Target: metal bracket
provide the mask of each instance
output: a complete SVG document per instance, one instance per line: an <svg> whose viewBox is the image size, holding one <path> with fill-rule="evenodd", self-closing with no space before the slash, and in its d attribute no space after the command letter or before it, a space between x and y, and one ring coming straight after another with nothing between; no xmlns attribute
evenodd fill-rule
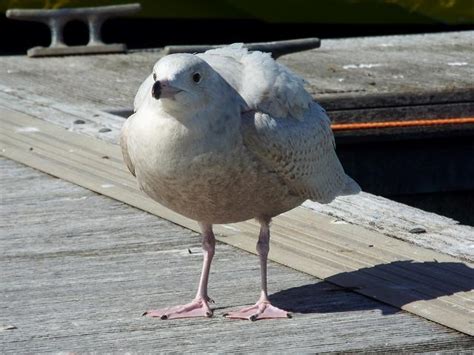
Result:
<svg viewBox="0 0 474 355"><path fill-rule="evenodd" d="M318 48L320 47L321 42L319 38L306 38L302 39L298 39L278 41L254 43L244 43L242 46L252 51L270 52L275 59L280 56L296 52ZM222 47L223 45L171 45L164 48L164 54L181 53L201 53L211 49Z"/></svg>
<svg viewBox="0 0 474 355"><path fill-rule="evenodd" d="M106 44L102 41L101 34L101 29L102 25L108 18L133 14L141 10L141 6L138 2L133 4L78 8L68 8L51 10L35 9L9 9L6 13L7 17L13 19L39 22L47 24L51 31L51 43L49 47L36 47L30 48L27 52L29 57L74 55L85 54L112 53L123 53L127 49L125 44ZM89 30L89 41L87 45L75 46L67 46L64 42L63 30L65 25L72 20L79 20L87 23Z"/></svg>

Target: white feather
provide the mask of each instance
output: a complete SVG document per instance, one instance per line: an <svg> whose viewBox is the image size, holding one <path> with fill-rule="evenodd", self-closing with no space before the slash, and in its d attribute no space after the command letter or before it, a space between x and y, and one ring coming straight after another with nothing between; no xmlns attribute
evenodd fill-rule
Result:
<svg viewBox="0 0 474 355"><path fill-rule="evenodd" d="M310 94L304 89L304 80L292 72L285 66L280 64L271 58L270 54L257 51L251 52L239 45L230 46L211 50L197 56L205 60L239 92L246 102L250 109L266 113L273 117L284 118L292 118L301 120L313 100Z"/></svg>
<svg viewBox="0 0 474 355"><path fill-rule="evenodd" d="M153 78L151 73L144 81L140 86L135 97L134 102L134 112L138 111L138 110L142 105L149 96L150 98L151 89L153 85Z"/></svg>

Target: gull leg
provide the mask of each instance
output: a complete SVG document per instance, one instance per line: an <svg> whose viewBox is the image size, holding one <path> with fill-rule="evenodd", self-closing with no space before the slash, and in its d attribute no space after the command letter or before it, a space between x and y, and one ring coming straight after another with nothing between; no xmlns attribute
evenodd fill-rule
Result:
<svg viewBox="0 0 474 355"><path fill-rule="evenodd" d="M287 318L291 318L291 314L272 305L269 301L267 287L267 265L269 249L270 232L269 229L269 220L260 220L261 227L256 249L258 253L260 262L261 278L261 292L260 297L256 304L252 306L246 307L240 310L229 312L225 317L232 319L247 319L253 321L261 319Z"/></svg>
<svg viewBox="0 0 474 355"><path fill-rule="evenodd" d="M207 291L210 268L215 251L215 247L216 241L212 229L212 225L204 224L200 224L202 232L202 245L204 257L202 271L196 296L190 303L183 305L148 311L143 314L152 317L158 317L162 319L173 319L199 317L212 317L213 313L209 306L209 302L213 302L209 297Z"/></svg>

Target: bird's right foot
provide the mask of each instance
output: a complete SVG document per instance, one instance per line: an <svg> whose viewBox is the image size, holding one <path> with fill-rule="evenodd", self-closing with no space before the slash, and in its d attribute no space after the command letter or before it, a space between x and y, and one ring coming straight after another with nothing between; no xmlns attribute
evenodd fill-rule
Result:
<svg viewBox="0 0 474 355"><path fill-rule="evenodd" d="M208 306L208 301L202 298L197 298L189 303L184 305L180 305L172 307L148 311L143 314L145 316L154 317L158 317L163 320L172 319L187 318L204 317L208 317L208 318L213 316L213 310Z"/></svg>
<svg viewBox="0 0 474 355"><path fill-rule="evenodd" d="M293 316L288 312L284 310L278 308L274 306L267 300L263 301L259 300L254 306L246 307L238 311L233 311L223 315L227 318L232 319L247 319L253 321L264 319L290 318Z"/></svg>

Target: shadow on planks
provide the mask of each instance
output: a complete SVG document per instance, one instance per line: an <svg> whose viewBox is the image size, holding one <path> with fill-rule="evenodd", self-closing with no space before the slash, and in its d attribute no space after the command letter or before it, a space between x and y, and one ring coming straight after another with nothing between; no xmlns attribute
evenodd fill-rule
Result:
<svg viewBox="0 0 474 355"><path fill-rule="evenodd" d="M462 263L450 262L417 262L407 260L372 266L354 271L340 273L324 279L327 281L339 285L343 284L348 286L333 290L336 292L348 292L356 290L371 293L370 289L375 289L377 285L363 281L369 275L376 275L380 277L380 282L385 284L390 282L389 286L393 294L391 305L396 305L400 308L413 302L431 300L446 296L450 296L462 292L468 292L474 290L474 270ZM322 283L317 283L291 288L272 294L270 298L274 305L295 313L326 313L364 310L367 304L358 305L353 303L342 303L336 306L332 303L320 302L327 297L327 287ZM398 284L384 279L384 275L400 273L411 273L411 278L401 279ZM380 307L382 314L391 314L399 312L399 308ZM469 303L474 302L469 296L460 294L456 296L461 303ZM419 283L422 281L429 282L432 287L420 290ZM456 275L455 280L452 275Z"/></svg>

